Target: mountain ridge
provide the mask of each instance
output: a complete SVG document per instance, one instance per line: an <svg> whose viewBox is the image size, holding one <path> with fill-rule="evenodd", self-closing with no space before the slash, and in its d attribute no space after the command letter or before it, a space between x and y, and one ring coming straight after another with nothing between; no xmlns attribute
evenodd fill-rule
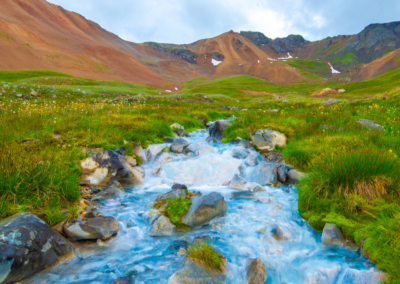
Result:
<svg viewBox="0 0 400 284"><path fill-rule="evenodd" d="M288 64L287 60L296 61L295 57L310 62L303 63L310 66L322 63L322 67L329 70L329 64L339 71L351 70L350 80L359 80L398 66L394 57L384 56L400 47L400 22L369 25L357 35L329 37L315 42L307 41L300 35L292 35L282 38L271 39L259 32L227 32L212 38L203 39L187 44L169 44L153 42L137 43L126 41L79 14L42 0L3 0L0 4L0 69L7 70L34 69L49 69L91 79L110 80L118 80L133 83L140 83L160 87L174 87L185 81L203 76L208 78L223 77L240 74L252 76L279 84L287 84L295 82L321 82L338 77L328 72L313 73L313 69L300 67L296 64ZM379 65L379 72L371 72L372 61L382 58L391 62ZM368 73L362 68L368 68Z"/></svg>

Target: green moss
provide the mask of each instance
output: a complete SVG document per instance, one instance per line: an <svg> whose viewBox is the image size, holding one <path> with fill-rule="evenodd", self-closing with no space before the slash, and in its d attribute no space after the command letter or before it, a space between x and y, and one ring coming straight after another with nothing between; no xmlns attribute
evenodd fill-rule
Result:
<svg viewBox="0 0 400 284"><path fill-rule="evenodd" d="M190 245L188 249L188 258L191 259L196 260L201 262L207 266L218 271L223 271L223 258L222 254L221 254L210 245L204 242L202 242L198 245Z"/></svg>

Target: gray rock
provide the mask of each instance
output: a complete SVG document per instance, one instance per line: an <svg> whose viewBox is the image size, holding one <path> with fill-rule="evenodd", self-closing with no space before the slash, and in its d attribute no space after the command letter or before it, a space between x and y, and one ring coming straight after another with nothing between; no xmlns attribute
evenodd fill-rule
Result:
<svg viewBox="0 0 400 284"><path fill-rule="evenodd" d="M211 269L205 266L199 262L195 262L191 260L188 260L184 268L174 273L169 279L168 284L187 284L191 283L204 284L224 284L227 278L225 274Z"/></svg>
<svg viewBox="0 0 400 284"><path fill-rule="evenodd" d="M182 153L185 147L186 148L189 144L185 139L181 138L175 138L171 146L171 152L178 153Z"/></svg>
<svg viewBox="0 0 400 284"><path fill-rule="evenodd" d="M365 119L360 119L360 120L356 122L360 124L364 127L364 126L369 128L371 129L375 129L381 131L383 130L381 129L383 129L381 125L375 123L374 121Z"/></svg>
<svg viewBox="0 0 400 284"><path fill-rule="evenodd" d="M247 266L246 274L247 284L262 284L267 280L267 276L266 272L265 265L260 259L261 258L258 258L254 259L249 259Z"/></svg>
<svg viewBox="0 0 400 284"><path fill-rule="evenodd" d="M252 171L249 176L249 180L253 182L257 183L263 186L264 185L269 185L276 184L278 181L278 174L277 172L278 164L273 163L261 162L260 164L253 168L252 167Z"/></svg>
<svg viewBox="0 0 400 284"><path fill-rule="evenodd" d="M157 205L169 200L180 198L178 197L186 198L187 194L188 194L187 187L184 185L175 184L172 188L172 190L168 192L157 197L157 198L153 204L153 206L157 206Z"/></svg>
<svg viewBox="0 0 400 284"><path fill-rule="evenodd" d="M255 198L255 196L254 192L250 191L245 190L247 191L232 192L231 194L231 198Z"/></svg>
<svg viewBox="0 0 400 284"><path fill-rule="evenodd" d="M342 232L339 227L336 224L328 223L324 227L321 239L324 244L332 244L344 246L346 244L346 240L342 233Z"/></svg>
<svg viewBox="0 0 400 284"><path fill-rule="evenodd" d="M141 175L136 168L132 167L126 156L121 155L114 151L110 150L106 150L106 151L94 154L93 156L79 162L79 164L82 169L81 181L86 181L92 185L98 185L105 186L116 180L123 186L129 186L133 185L137 186L142 185L144 181Z"/></svg>
<svg viewBox="0 0 400 284"><path fill-rule="evenodd" d="M209 123L209 129L208 127L210 137L214 139L218 142L222 142L221 141L224 135L224 130L227 126L231 125L230 124L224 121L217 121L213 123Z"/></svg>
<svg viewBox="0 0 400 284"><path fill-rule="evenodd" d="M233 157L239 159L243 159L247 158L250 153L248 150L242 147L238 147L234 149L233 148L232 155Z"/></svg>
<svg viewBox="0 0 400 284"><path fill-rule="evenodd" d="M114 181L108 185L101 191L92 198L92 201L100 200L108 198L112 198L119 197L124 194L125 194L125 190L123 189L121 185L118 181Z"/></svg>
<svg viewBox="0 0 400 284"><path fill-rule="evenodd" d="M126 152L125 148L124 147L120 147L116 149L115 152L120 155L125 156Z"/></svg>
<svg viewBox="0 0 400 284"><path fill-rule="evenodd" d="M321 105L328 106L326 105L331 105L338 104L338 103L337 99L335 99L331 98L327 100L322 102Z"/></svg>
<svg viewBox="0 0 400 284"><path fill-rule="evenodd" d="M302 179L302 178L306 177L306 174L298 171L294 169L290 169L292 170L289 170L287 175L288 179L289 182L296 183Z"/></svg>
<svg viewBox="0 0 400 284"><path fill-rule="evenodd" d="M164 139L165 144L166 143L173 143L174 142L174 138L166 137Z"/></svg>
<svg viewBox="0 0 400 284"><path fill-rule="evenodd" d="M263 191L262 187L258 184L253 182L249 182L237 174L235 174L232 180L229 185L229 188L240 190L257 191Z"/></svg>
<svg viewBox="0 0 400 284"><path fill-rule="evenodd" d="M272 152L270 153L265 153L264 156L266 162L279 163L285 163L284 156L284 155L278 152Z"/></svg>
<svg viewBox="0 0 400 284"><path fill-rule="evenodd" d="M74 220L68 220L64 226L64 231L68 237L72 241L85 240L100 239L104 241L108 240L113 236L117 234L119 230L119 225L116 219L112 217L102 217L98 218L89 219L85 222Z"/></svg>
<svg viewBox="0 0 400 284"><path fill-rule="evenodd" d="M227 211L227 206L223 196L215 192L213 192L205 196L196 196L191 199L192 204L189 209L189 210L182 218L182 223L187 225L192 228L198 228L208 224L212 219L225 215Z"/></svg>
<svg viewBox="0 0 400 284"><path fill-rule="evenodd" d="M155 236L159 237L164 236L171 236L175 231L176 226L173 224L171 222L168 218L163 215L162 215L153 223L153 227L151 232L150 233L151 236L155 237Z"/></svg>
<svg viewBox="0 0 400 284"><path fill-rule="evenodd" d="M15 283L32 276L41 271L65 259L74 255L74 249L72 245L43 221L34 215L26 213L21 213L5 219L0 222L0 283Z"/></svg>
<svg viewBox="0 0 400 284"><path fill-rule="evenodd" d="M254 146L256 146L259 150L268 151L274 151L276 146L282 148L286 146L286 143L287 139L285 135L275 130L271 129L262 129L258 130L254 133L250 135L251 140Z"/></svg>
<svg viewBox="0 0 400 284"><path fill-rule="evenodd" d="M278 178L279 181L284 183L287 182L288 177L288 173L289 171L294 169L294 167L286 164L278 164L277 168Z"/></svg>
<svg viewBox="0 0 400 284"><path fill-rule="evenodd" d="M246 159L245 163L249 166L252 167L258 165L262 160L262 156L257 152L254 151L250 153Z"/></svg>

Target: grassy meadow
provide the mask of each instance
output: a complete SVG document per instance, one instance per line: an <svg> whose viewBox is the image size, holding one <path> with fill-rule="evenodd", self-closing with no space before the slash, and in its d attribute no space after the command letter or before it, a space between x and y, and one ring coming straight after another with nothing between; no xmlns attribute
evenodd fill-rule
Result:
<svg viewBox="0 0 400 284"><path fill-rule="evenodd" d="M43 70L17 71L0 71L0 203L0 219L22 211L47 213L47 223L52 225L77 215L80 194L79 183L80 169L77 162L86 157L88 148L114 149L125 145L124 141L140 143L145 147L152 143L162 143L164 137L173 135L169 126L176 122L184 126L186 131L204 127L198 117L210 121L234 115L238 118L226 129L223 143L237 137L249 139L249 134L261 128L273 128L288 135L287 148L275 150L284 154L286 162L309 174L307 178L301 181L298 188L300 214L317 230L321 231L326 222L336 223L347 237L359 244L364 240L364 253L381 269L388 273L390 283L400 283L400 190L400 88L400 68L364 82L347 84L327 83L277 85L248 76L236 76L216 79L198 78L181 85L178 92L170 93L154 88L113 81L98 81L79 78L56 72ZM339 105L321 106L323 99L310 97L311 92L327 87L343 88L347 92L331 96L339 99ZM367 129L356 122L360 119L370 119L383 126L383 131ZM307 73L314 68L323 71L325 66L298 61ZM194 247L190 252L194 259L202 251ZM238 106L241 110L228 111L224 106ZM30 96L31 90L35 90L40 96ZM381 100L385 93L391 96L388 100ZM127 148L127 154L133 155L132 149ZM179 210L169 214L180 216Z"/></svg>

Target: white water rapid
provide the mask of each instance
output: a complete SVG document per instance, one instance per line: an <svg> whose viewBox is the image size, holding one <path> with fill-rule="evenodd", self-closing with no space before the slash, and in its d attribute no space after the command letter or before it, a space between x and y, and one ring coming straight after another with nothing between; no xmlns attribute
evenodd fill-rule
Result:
<svg viewBox="0 0 400 284"><path fill-rule="evenodd" d="M208 236L212 245L227 258L227 283L246 283L246 267L248 259L259 257L265 264L268 278L266 283L307 283L312 284L321 283L366 283L376 269L372 263L356 252L337 247L327 247L321 243L321 234L314 231L298 213L296 188L294 186L276 187L264 186L264 192L255 192L255 199L233 199L230 194L236 191L225 186L236 173L249 178L252 168L246 165L244 161L232 157L232 150L239 146L230 144L210 144L205 141L208 136L207 130L199 130L192 133L192 137L185 138L200 156L168 153L174 159L165 164L155 177L152 170L157 164L152 160L143 165L145 172L145 184L140 187L128 188L126 195L119 199L108 199L99 210L106 216L112 216L118 220L120 229L118 234L110 240L99 245L94 242L89 249L83 249L77 257L43 272L23 283L108 283L125 276L129 270L135 269L138 273L133 283L167 283L170 276L185 265L186 257L178 254L179 249L186 246L197 236ZM178 232L169 237L151 237L150 206L157 196L170 190L174 183L187 184L189 191L199 191L205 194L215 191L224 196L227 204L227 215L213 220L209 226L189 232ZM284 241L275 240L269 232L276 225L283 229L288 240Z"/></svg>

